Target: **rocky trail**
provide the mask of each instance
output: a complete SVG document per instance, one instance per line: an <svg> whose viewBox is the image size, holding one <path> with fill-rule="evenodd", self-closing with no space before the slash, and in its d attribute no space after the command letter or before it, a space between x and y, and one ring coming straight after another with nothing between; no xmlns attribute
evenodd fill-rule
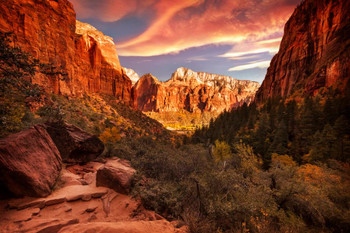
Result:
<svg viewBox="0 0 350 233"><path fill-rule="evenodd" d="M127 183L131 177L126 175L132 168L124 165L128 162L118 159L111 159L101 162L90 162L84 165L63 166L59 180L53 192L48 196L44 198L30 198L26 197L0 201L0 232L112 232L186 232L186 228L180 225L177 221L169 222L161 216L152 211L145 210L139 201L134 199L129 196L105 187L96 187L96 178L98 173L108 164L109 171L118 172L118 179L123 180ZM124 186L119 186L122 192ZM124 189L124 193L128 190Z"/></svg>

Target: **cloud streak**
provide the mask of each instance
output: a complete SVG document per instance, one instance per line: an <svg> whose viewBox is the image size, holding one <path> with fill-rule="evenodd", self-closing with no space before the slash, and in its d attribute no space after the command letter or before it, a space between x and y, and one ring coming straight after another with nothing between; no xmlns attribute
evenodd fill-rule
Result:
<svg viewBox="0 0 350 233"><path fill-rule="evenodd" d="M268 61L258 61L252 62L248 64L244 65L236 66L229 69L227 70L230 71L241 71L251 69L257 68L261 68L261 69L269 67L270 63L270 61L266 60Z"/></svg>
<svg viewBox="0 0 350 233"><path fill-rule="evenodd" d="M211 44L230 44L241 43L247 41L260 42L259 49L270 48L269 43L275 43L276 41L270 39L275 35L282 32L284 24L291 14L296 5L300 0L209 0L128 0L127 4L124 0L71 0L80 18L96 18L103 21L110 22L119 20L125 17L133 17L145 14L150 15L147 29L137 36L127 41L121 42L117 42L118 51L121 56L152 56L170 53L176 53L185 49ZM266 51L272 53L276 52L276 49ZM228 53L225 57L229 57ZM262 42L264 39L266 43Z"/></svg>

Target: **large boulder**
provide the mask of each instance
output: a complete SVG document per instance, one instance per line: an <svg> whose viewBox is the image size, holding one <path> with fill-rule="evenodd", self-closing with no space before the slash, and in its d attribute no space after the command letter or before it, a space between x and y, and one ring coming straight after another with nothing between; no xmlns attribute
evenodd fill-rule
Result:
<svg viewBox="0 0 350 233"><path fill-rule="evenodd" d="M28 129L9 136L0 140L0 190L3 191L5 190L16 196L28 196L43 197L49 195L60 173L62 163L59 151L58 150L47 131L41 125L37 125Z"/></svg>
<svg viewBox="0 0 350 233"><path fill-rule="evenodd" d="M96 179L96 186L101 186L110 188L120 193L127 194L129 193L131 184L132 177L136 171L130 165L127 161L119 159L114 159L112 160L108 160L105 165L98 169Z"/></svg>
<svg viewBox="0 0 350 233"><path fill-rule="evenodd" d="M64 162L88 162L98 157L102 153L104 149L104 145L102 141L96 136L86 132L79 128L73 125L66 123L59 124L57 123L51 123L49 124L44 124L43 127L45 127L47 131L56 145L59 151Z"/></svg>

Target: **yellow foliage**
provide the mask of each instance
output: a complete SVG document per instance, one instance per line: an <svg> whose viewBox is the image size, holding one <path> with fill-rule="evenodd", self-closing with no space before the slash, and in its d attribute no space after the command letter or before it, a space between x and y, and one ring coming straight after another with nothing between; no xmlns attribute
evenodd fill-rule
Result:
<svg viewBox="0 0 350 233"><path fill-rule="evenodd" d="M119 131L116 127L111 127L113 128L106 128L102 134L100 135L100 139L105 143L114 143L120 140L121 137Z"/></svg>
<svg viewBox="0 0 350 233"><path fill-rule="evenodd" d="M273 153L272 156L272 162L273 164L276 163L282 164L286 166L292 166L290 167L296 166L296 162L293 159L293 158L287 155L279 155L275 153Z"/></svg>
<svg viewBox="0 0 350 233"><path fill-rule="evenodd" d="M231 149L229 145L226 142L217 140L215 142L215 147L213 153L216 162L217 161L223 161L231 157Z"/></svg>
<svg viewBox="0 0 350 233"><path fill-rule="evenodd" d="M319 186L325 183L326 182L334 184L340 184L341 182L341 177L335 174L331 174L331 173L326 171L325 168L310 164L306 164L301 166L298 170L298 171L303 179L305 181L317 186Z"/></svg>

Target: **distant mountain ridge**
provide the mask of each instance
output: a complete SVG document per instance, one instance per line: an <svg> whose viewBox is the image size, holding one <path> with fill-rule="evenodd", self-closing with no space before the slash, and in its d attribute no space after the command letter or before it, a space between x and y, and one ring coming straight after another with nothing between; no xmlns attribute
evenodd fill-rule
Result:
<svg viewBox="0 0 350 233"><path fill-rule="evenodd" d="M204 72L196 72L186 68L182 67L180 67L173 73L171 79L164 83L170 85L176 83L183 82L187 84L192 82L195 80L198 82L194 84L202 84L210 86L216 86L220 87L224 86L231 89L232 90L234 90L239 87L246 86L261 86L257 82L245 80L240 80L227 76L215 74Z"/></svg>
<svg viewBox="0 0 350 233"><path fill-rule="evenodd" d="M173 73L171 78L165 82L160 82L157 78L150 74L143 75L133 88L134 104L140 111L169 112L180 111L184 110L190 112L215 112L219 113L225 110L229 110L233 107L238 106L244 103L250 103L253 99L256 91L260 85L256 82L250 81L243 81L232 78L228 76L217 75L203 72L196 72L186 68L180 67Z"/></svg>
<svg viewBox="0 0 350 233"><path fill-rule="evenodd" d="M167 82L160 82L148 75L140 79L135 71L121 66L113 39L90 25L76 20L76 14L71 3L67 0L45 1L38 0L14 1L6 1L0 5L1 18L0 23L0 32L13 32L12 38L15 46L19 47L44 63L51 63L61 71L67 74L66 77L57 76L52 78L39 74L32 80L41 86L48 92L63 95L77 97L81 96L85 93L94 93L113 96L119 101L143 111L162 111L215 112L219 113L232 107L251 102L259 85L257 82L243 81L237 80L230 77L202 72L195 72L184 67L178 68Z"/></svg>

